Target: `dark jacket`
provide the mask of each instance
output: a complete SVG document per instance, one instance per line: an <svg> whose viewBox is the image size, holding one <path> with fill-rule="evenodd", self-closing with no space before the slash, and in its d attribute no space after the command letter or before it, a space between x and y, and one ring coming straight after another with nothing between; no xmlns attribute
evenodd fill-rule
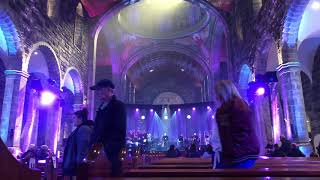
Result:
<svg viewBox="0 0 320 180"><path fill-rule="evenodd" d="M126 129L126 113L125 106L121 101L117 100L115 96L113 96L111 100L107 106L103 108L104 109L99 108L96 115L95 122L94 132L92 138L92 143L102 142L105 145L115 144L123 146L125 145Z"/></svg>
<svg viewBox="0 0 320 180"><path fill-rule="evenodd" d="M93 121L85 121L72 132L68 138L64 152L63 161L63 174L67 176L72 176L76 175L76 170L78 166L79 166L85 157L89 149L90 138L91 138L92 133L94 124Z"/></svg>
<svg viewBox="0 0 320 180"><path fill-rule="evenodd" d="M238 163L245 160L253 158L257 158L259 154L259 143L255 131L253 115L248 105L241 99L237 97L233 97L230 101L222 104L220 108L218 108L216 115L218 128L221 141L222 151L222 164L230 164Z"/></svg>

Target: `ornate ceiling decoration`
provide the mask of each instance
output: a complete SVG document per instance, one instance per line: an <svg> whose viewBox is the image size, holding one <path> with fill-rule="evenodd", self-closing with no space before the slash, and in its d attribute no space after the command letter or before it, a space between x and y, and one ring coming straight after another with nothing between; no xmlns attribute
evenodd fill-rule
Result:
<svg viewBox="0 0 320 180"><path fill-rule="evenodd" d="M161 0L161 1L169 1L164 3L159 0L152 1L148 0L142 0L121 10L118 15L118 22L124 30L137 36L155 39L171 39L183 37L188 36L193 33L198 31L205 27L209 23L210 16L206 9L202 6L196 5L186 1L172 0ZM171 2L170 6L166 4ZM173 2L177 2L174 5Z"/></svg>

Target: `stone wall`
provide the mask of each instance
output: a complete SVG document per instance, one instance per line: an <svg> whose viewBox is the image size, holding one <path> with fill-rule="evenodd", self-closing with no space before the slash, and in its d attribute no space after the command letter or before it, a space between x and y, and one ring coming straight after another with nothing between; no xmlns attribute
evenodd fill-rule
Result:
<svg viewBox="0 0 320 180"><path fill-rule="evenodd" d="M46 42L51 46L56 55L60 65L61 73L61 77L63 78L67 69L73 66L80 72L81 79L84 85L84 89L87 90L87 72L88 34L87 20L81 16L80 18L83 24L82 33L82 46L77 46L78 36L75 40L75 32L76 14L75 10L76 8L73 4L69 4L69 11L65 11L64 13L60 13L60 16L52 19L47 16L47 1L25 0L23 1L10 1L8 4L7 11L14 23L20 38L21 50L23 58L26 59L34 44L41 42ZM61 8L67 5L62 2L61 3ZM49 68L51 63L56 63L54 62L49 62ZM17 69L22 68L17 65Z"/></svg>
<svg viewBox="0 0 320 180"><path fill-rule="evenodd" d="M5 88L5 76L4 72L5 70L4 63L3 65L1 58L0 61L0 116L2 113L3 99Z"/></svg>
<svg viewBox="0 0 320 180"><path fill-rule="evenodd" d="M240 40L239 36L234 36L239 38L234 49L235 53L235 67L241 68L241 64L249 64L253 71L254 71L255 60L259 60L261 64L268 59L264 58L258 58L265 53L268 53L270 48L271 39L277 42L280 40L285 17L289 2L282 0L277 1L267 0L263 1L262 7L256 17L252 9L253 7L252 1L238 1L237 5L239 10L235 12L237 16L242 16L241 20L243 35L243 40ZM237 32L236 22L234 22L232 28L234 32ZM240 69L235 72L239 73Z"/></svg>

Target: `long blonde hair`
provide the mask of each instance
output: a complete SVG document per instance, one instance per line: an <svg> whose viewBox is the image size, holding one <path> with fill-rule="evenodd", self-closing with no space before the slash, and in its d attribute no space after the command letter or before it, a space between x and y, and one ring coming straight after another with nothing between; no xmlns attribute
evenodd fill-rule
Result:
<svg viewBox="0 0 320 180"><path fill-rule="evenodd" d="M217 82L214 88L217 97L220 102L221 103L228 102L230 100L234 97L238 97L238 98L242 99L242 98L239 93L237 89L233 83L231 81L227 80L222 80L218 82Z"/></svg>

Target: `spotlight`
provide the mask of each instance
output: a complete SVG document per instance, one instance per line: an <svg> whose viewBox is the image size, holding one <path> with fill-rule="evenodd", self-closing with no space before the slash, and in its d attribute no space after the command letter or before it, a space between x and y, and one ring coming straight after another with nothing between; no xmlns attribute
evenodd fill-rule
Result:
<svg viewBox="0 0 320 180"><path fill-rule="evenodd" d="M212 115L211 118L214 119L215 117L216 116Z"/></svg>
<svg viewBox="0 0 320 180"><path fill-rule="evenodd" d="M154 71L155 70L151 69L149 71L150 73Z"/></svg>
<svg viewBox="0 0 320 180"><path fill-rule="evenodd" d="M140 111L138 110L140 109L136 108L136 112Z"/></svg>
<svg viewBox="0 0 320 180"><path fill-rule="evenodd" d="M196 109L197 108L193 107L192 110L195 111Z"/></svg>
<svg viewBox="0 0 320 180"><path fill-rule="evenodd" d="M145 118L144 114L143 116L142 114L141 119L144 120Z"/></svg>
<svg viewBox="0 0 320 180"><path fill-rule="evenodd" d="M186 70L182 69L180 70L183 72Z"/></svg>
<svg viewBox="0 0 320 180"><path fill-rule="evenodd" d="M168 116L166 114L164 117L165 120L168 120Z"/></svg>
<svg viewBox="0 0 320 180"><path fill-rule="evenodd" d="M35 50L34 55L38 55L38 52L36 51Z"/></svg>
<svg viewBox="0 0 320 180"><path fill-rule="evenodd" d="M210 110L212 108L209 106L207 106L207 110Z"/></svg>
<svg viewBox="0 0 320 180"><path fill-rule="evenodd" d="M187 119L191 119L191 115L187 115Z"/></svg>
<svg viewBox="0 0 320 180"><path fill-rule="evenodd" d="M178 108L178 112L182 111L180 110L182 109Z"/></svg>
<svg viewBox="0 0 320 180"><path fill-rule="evenodd" d="M150 112L153 112L155 110L151 109L150 108Z"/></svg>
<svg viewBox="0 0 320 180"><path fill-rule="evenodd" d="M265 94L265 88L261 87L259 87L256 91L256 95L261 96Z"/></svg>
<svg viewBox="0 0 320 180"><path fill-rule="evenodd" d="M51 93L53 92L47 91L45 91L41 93L41 97L40 102L41 100L41 104L45 106L50 105L54 102L56 98L55 94Z"/></svg>
<svg viewBox="0 0 320 180"><path fill-rule="evenodd" d="M316 1L314 1L311 6L312 9L316 10L320 9L320 2Z"/></svg>

